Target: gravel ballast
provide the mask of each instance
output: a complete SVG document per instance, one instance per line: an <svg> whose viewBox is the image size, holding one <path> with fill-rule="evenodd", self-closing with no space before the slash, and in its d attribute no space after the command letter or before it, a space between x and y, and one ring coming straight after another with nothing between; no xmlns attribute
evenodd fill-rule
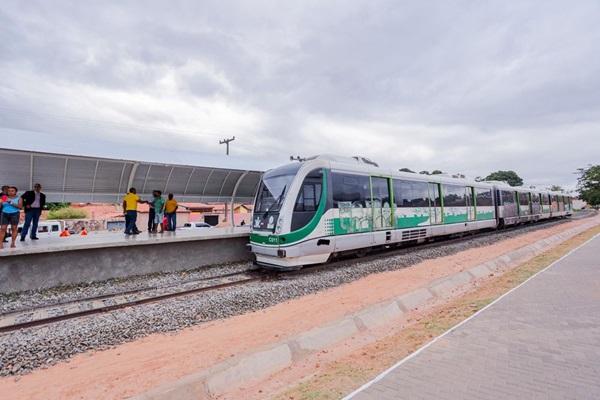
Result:
<svg viewBox="0 0 600 400"><path fill-rule="evenodd" d="M450 255L471 248L485 246L537 230L554 226L564 221L555 221L537 225L533 225L513 230L476 236L460 241L427 248L408 248L392 255L371 260L351 260L337 264L331 269L317 269L306 274L292 275L284 279L259 282L122 309L108 313L55 323L50 325L0 335L0 376L23 374L38 368L48 366L77 354L90 350L104 349L154 333L173 331L199 323L228 317L265 308L281 302L357 280L370 274L400 269L413 265L425 260ZM0 308L1 312L45 304L151 286L171 285L184 280L203 278L253 268L249 262L231 265L200 269L183 273L157 274L33 292L17 293L0 298Z"/></svg>

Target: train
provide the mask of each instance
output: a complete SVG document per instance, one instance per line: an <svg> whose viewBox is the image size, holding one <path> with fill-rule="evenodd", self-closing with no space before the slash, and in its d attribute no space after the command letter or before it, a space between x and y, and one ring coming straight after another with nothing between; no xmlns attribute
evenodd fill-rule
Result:
<svg viewBox="0 0 600 400"><path fill-rule="evenodd" d="M272 169L264 173L255 198L249 245L258 265L269 269L294 270L308 265L325 263L339 256L351 254L362 256L375 248L400 246L409 243L418 243L442 236L460 235L466 232L499 229L509 226L572 215L572 198L562 193L511 186L503 182L477 181L442 175L426 175L380 168L377 163L363 157L343 157L332 155L318 155Z"/></svg>

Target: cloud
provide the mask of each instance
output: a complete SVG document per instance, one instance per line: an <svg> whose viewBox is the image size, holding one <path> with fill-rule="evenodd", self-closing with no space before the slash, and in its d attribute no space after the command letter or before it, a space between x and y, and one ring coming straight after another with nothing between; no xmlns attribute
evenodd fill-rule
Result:
<svg viewBox="0 0 600 400"><path fill-rule="evenodd" d="M74 1L5 1L0 16L0 127L38 131L38 146L67 148L79 153L119 151L121 156L142 159L163 146L172 154L200 152L222 153L219 138L236 135L232 155L268 160L273 166L287 161L290 154L310 155L319 153L362 154L393 168L434 169L480 176L498 169L514 169L530 183L574 186L574 169L598 161L600 113L600 5L592 0L568 4L561 1L485 2L413 2L379 1L331 2L207 1L82 3Z"/></svg>

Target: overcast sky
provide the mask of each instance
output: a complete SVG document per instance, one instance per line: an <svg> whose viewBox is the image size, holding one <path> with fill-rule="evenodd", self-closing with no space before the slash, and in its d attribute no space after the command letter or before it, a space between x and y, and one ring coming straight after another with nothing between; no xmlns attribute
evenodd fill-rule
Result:
<svg viewBox="0 0 600 400"><path fill-rule="evenodd" d="M473 177L501 169L513 169L531 184L575 186L575 169L600 160L600 1L352 1L127 1L2 1L0 8L0 147L5 147L188 164L205 164L203 153L218 154L225 152L218 139L235 135L231 156L266 168L287 162L290 154L306 156L321 153L366 156L388 167L460 172Z"/></svg>

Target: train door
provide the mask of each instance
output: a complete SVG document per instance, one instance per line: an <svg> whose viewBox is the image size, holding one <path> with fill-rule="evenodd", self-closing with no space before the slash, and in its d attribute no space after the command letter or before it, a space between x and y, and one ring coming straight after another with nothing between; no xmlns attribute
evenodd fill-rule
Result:
<svg viewBox="0 0 600 400"><path fill-rule="evenodd" d="M469 187L467 186L465 191L465 195L467 211L467 217L468 221L474 221L476 216L476 212L474 202L474 189L473 187Z"/></svg>
<svg viewBox="0 0 600 400"><path fill-rule="evenodd" d="M390 179L382 177L371 177L372 202L373 220L373 226L374 230L384 230L393 228Z"/></svg>
<svg viewBox="0 0 600 400"><path fill-rule="evenodd" d="M442 224L443 220L442 219L442 213L440 193L440 185L437 183L429 183L429 189L430 211L430 218L431 224Z"/></svg>

